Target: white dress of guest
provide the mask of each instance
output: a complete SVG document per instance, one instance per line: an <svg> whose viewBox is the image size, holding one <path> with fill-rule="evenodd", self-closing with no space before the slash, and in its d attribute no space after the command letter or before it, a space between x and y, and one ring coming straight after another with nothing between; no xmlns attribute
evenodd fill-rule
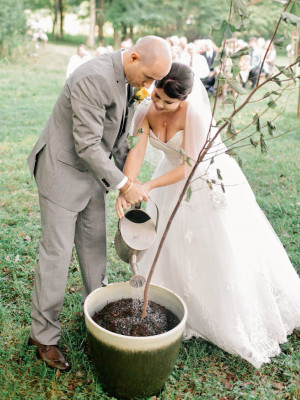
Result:
<svg viewBox="0 0 300 400"><path fill-rule="evenodd" d="M209 75L210 71L206 58L204 56L197 53L197 48L195 44L190 42L187 46L187 51L184 58L182 58L178 61L182 62L188 65L192 68L194 72L200 79L204 79L205 78Z"/></svg>
<svg viewBox="0 0 300 400"><path fill-rule="evenodd" d="M68 64L66 74L66 78L67 78L81 65L90 60L91 60L91 56L89 54L86 50L84 45L78 47L78 54L71 56L71 57Z"/></svg>

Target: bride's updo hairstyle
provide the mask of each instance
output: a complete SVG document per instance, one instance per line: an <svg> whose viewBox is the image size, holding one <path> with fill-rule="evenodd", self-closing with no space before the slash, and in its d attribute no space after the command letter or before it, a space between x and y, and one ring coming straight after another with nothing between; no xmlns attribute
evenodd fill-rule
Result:
<svg viewBox="0 0 300 400"><path fill-rule="evenodd" d="M170 70L168 74L163 78L161 80L155 81L155 86L160 89L163 89L167 96L171 98L175 98L181 100L181 101L185 100L192 90L194 79L194 74L190 66L177 62L173 62Z"/></svg>

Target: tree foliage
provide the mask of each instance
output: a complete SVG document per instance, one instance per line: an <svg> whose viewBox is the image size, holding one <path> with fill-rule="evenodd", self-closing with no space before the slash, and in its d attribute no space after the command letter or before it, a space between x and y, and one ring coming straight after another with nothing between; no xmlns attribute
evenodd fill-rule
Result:
<svg viewBox="0 0 300 400"><path fill-rule="evenodd" d="M24 10L24 4L22 0L2 0L0 10L0 56L11 55L15 49L22 45L22 41L25 35L26 31L26 20Z"/></svg>
<svg viewBox="0 0 300 400"><path fill-rule="evenodd" d="M114 29L114 40L116 44L125 37L130 37L135 40L142 35L153 34L165 37L174 35L185 36L191 41L200 38L206 38L210 36L212 24L219 29L219 37L231 35L234 31L238 35L241 28L245 28L242 36L262 36L269 39L272 34L272 28L276 23L282 4L273 0L253 1L248 1L249 7L245 7L246 1L233 0L235 11L232 16L234 29L227 25L222 26L222 21L226 20L227 11L231 3L230 0L219 0L213 3L203 0L156 0L96 0L96 24L98 28L99 41L103 41L103 26L105 22L110 22ZM29 8L33 10L44 8L51 10L53 16L54 30L58 37L62 37L64 16L69 10L73 12L84 1L80 0L24 0L24 8ZM291 27L283 23L279 28L277 37L289 38ZM22 8L23 2L3 0L5 10L5 4L9 4L14 10ZM299 1L295 0L289 10L290 14L295 15L299 12ZM241 16L244 7L248 14L246 18ZM235 22L236 17L240 19L239 28ZM86 13L86 18L90 18L90 13ZM90 0L86 0L85 3L91 4ZM288 13L286 19L290 18ZM17 7L12 6L17 3ZM10 19L5 18L5 22Z"/></svg>

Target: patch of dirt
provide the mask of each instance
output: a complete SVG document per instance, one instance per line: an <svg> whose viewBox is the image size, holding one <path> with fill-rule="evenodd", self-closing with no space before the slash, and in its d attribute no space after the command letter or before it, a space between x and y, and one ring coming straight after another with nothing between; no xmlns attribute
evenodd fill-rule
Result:
<svg viewBox="0 0 300 400"><path fill-rule="evenodd" d="M144 301L128 298L126 299L122 299L108 304L101 310L95 313L92 319L100 326L110 331L123 335L140 337L157 335L169 331L179 324L179 319L169 310L155 302L149 301L147 311L147 318L141 318L143 302Z"/></svg>

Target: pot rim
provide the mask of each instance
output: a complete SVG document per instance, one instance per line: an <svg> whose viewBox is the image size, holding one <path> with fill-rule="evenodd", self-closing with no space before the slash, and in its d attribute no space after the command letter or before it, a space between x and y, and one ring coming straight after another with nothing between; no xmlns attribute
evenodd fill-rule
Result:
<svg viewBox="0 0 300 400"><path fill-rule="evenodd" d="M153 338L164 338L170 335L172 335L175 330L180 330L186 323L188 311L187 312L187 307L185 303L181 297L173 291L163 286L154 284L150 284L150 287L156 287L161 288L175 296L179 300L183 307L184 312L183 316L178 325L168 331L161 334L148 336L131 336L119 334L116 333L104 328L96 323L91 317L87 309L87 305L90 298L98 291L112 285L120 285L129 284L129 282L114 282L104 286L96 289L89 294L86 299L84 303L84 314L89 323L93 325L97 329L104 332L104 333L109 334L113 337L124 339L131 341L145 341L145 342L153 340ZM123 298L121 296L120 300Z"/></svg>

